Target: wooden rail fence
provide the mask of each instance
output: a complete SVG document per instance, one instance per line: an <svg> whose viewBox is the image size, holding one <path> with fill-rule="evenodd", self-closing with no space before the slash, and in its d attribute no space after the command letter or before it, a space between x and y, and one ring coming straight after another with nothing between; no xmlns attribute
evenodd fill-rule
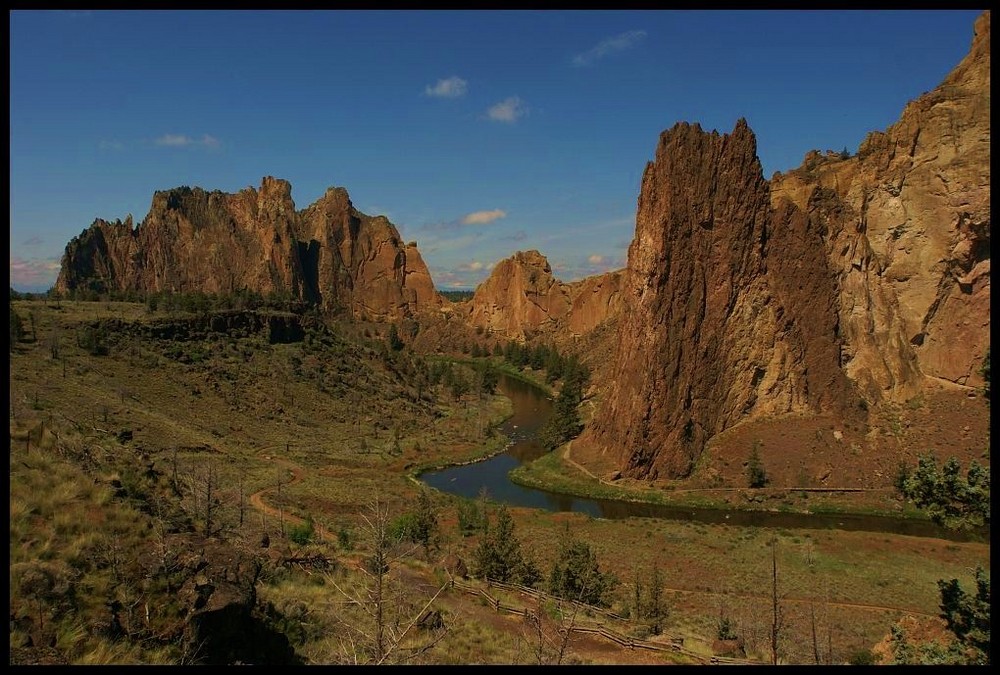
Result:
<svg viewBox="0 0 1000 675"><path fill-rule="evenodd" d="M599 622L591 622L587 625L575 624L568 629L572 632L598 636L613 642L624 648L678 653L704 664L754 665L756 661L717 656L707 656L692 651L684 647L684 637L669 637L669 643L647 641L627 636ZM551 600L572 605L578 609L597 614L621 621L628 621L625 617L599 607L557 597L530 587L493 581L489 581L488 586L522 594L540 600ZM528 607L520 607L506 604L498 597L492 595L484 588L451 577L451 586L464 592L482 597L498 612L522 615L526 618L532 614Z"/></svg>

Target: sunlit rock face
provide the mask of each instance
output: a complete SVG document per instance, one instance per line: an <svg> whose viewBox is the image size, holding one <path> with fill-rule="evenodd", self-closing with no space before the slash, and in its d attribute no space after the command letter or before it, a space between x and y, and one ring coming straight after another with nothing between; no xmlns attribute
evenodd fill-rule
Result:
<svg viewBox="0 0 1000 675"><path fill-rule="evenodd" d="M99 291L156 291L224 293L247 289L266 295L277 293L364 318L394 318L441 306L427 268L414 244L403 244L395 226L383 216L370 217L354 209L344 188L330 188L320 199L302 211L296 211L289 182L265 176L259 189L248 188L234 194L184 187L155 193L148 216L135 228L130 220L112 223L99 219L66 246L56 287L61 292L90 288Z"/></svg>
<svg viewBox="0 0 1000 675"><path fill-rule="evenodd" d="M614 453L626 474L636 477L680 477L688 474L708 439L742 419L800 411L840 410L852 404L853 390L840 368L837 334L836 277L828 267L820 228L809 214L791 204L775 210L756 153L756 140L742 119L730 135L703 131L698 125L679 124L661 135L654 159L644 171L634 234L624 275L614 374L584 442L594 442Z"/></svg>

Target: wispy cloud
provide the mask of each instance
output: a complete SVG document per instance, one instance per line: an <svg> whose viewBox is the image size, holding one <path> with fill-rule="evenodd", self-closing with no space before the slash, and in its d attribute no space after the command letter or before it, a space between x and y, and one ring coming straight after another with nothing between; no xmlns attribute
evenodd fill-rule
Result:
<svg viewBox="0 0 1000 675"><path fill-rule="evenodd" d="M168 147L176 147L203 146L209 148L218 148L221 144L218 139L208 134L203 134L200 140L187 135L181 134L166 134L153 141L156 145Z"/></svg>
<svg viewBox="0 0 1000 675"><path fill-rule="evenodd" d="M523 230L519 230L503 238L507 239L520 242L527 238L527 233Z"/></svg>
<svg viewBox="0 0 1000 675"><path fill-rule="evenodd" d="M462 229L466 226L471 225L485 225L502 218L506 217L507 213L503 210L498 208L491 210L484 210L472 212L454 220L429 223L420 226L416 229L426 232L444 232Z"/></svg>
<svg viewBox="0 0 1000 675"><path fill-rule="evenodd" d="M500 209L487 210L472 212L463 217L460 222L465 225L476 224L487 224L496 220L506 217L506 212Z"/></svg>
<svg viewBox="0 0 1000 675"><path fill-rule="evenodd" d="M56 258L40 258L26 259L15 257L10 257L10 279L12 284L21 287L50 287L55 283L60 267L60 260Z"/></svg>
<svg viewBox="0 0 1000 675"><path fill-rule="evenodd" d="M613 53L626 50L638 44L646 37L647 33L641 30L633 30L613 36L601 41L594 47L573 57L573 65L579 67L588 66Z"/></svg>
<svg viewBox="0 0 1000 675"><path fill-rule="evenodd" d="M474 288L484 281L495 266L493 262L486 264L476 259L470 262L462 263L449 267L431 266L430 270L435 283L439 288Z"/></svg>
<svg viewBox="0 0 1000 675"><path fill-rule="evenodd" d="M458 235L450 234L437 234L434 230L440 230L440 226L424 226L423 228L427 233L420 237L420 251L422 255L430 253L445 253L453 251L461 251L472 245L478 245L482 240L482 231L478 230L466 231Z"/></svg>
<svg viewBox="0 0 1000 675"><path fill-rule="evenodd" d="M497 103L489 108L487 112L488 119L499 122L512 123L527 115L529 110L524 101L517 96L511 96Z"/></svg>
<svg viewBox="0 0 1000 675"><path fill-rule="evenodd" d="M32 247L37 246L43 243L43 240L38 236L31 236L21 244L27 247Z"/></svg>
<svg viewBox="0 0 1000 675"><path fill-rule="evenodd" d="M562 281L571 282L577 281L587 277L625 268L625 260L619 257L597 254L592 254L584 260L563 260L549 259L553 270Z"/></svg>
<svg viewBox="0 0 1000 675"><path fill-rule="evenodd" d="M98 145L100 150L112 150L119 151L124 149L125 145L121 141L115 140L101 140Z"/></svg>
<svg viewBox="0 0 1000 675"><path fill-rule="evenodd" d="M463 96L467 93L468 85L467 81L457 76L453 76L445 79L441 79L433 86L426 86L424 92L426 96L442 98L458 98Z"/></svg>

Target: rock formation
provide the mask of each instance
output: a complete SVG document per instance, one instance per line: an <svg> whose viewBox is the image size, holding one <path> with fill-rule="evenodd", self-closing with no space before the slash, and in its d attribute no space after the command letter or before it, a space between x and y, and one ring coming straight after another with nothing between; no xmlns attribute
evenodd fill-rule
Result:
<svg viewBox="0 0 1000 675"><path fill-rule="evenodd" d="M571 335L582 335L590 332L617 314L621 303L621 285L624 274L623 269L589 277L568 285L568 293L572 299L566 320L566 328Z"/></svg>
<svg viewBox="0 0 1000 675"><path fill-rule="evenodd" d="M548 260L536 250L520 251L496 265L488 279L478 286L472 299L468 301L466 308L469 324L508 339L524 340L528 336L543 333L568 333L572 335L586 334L618 310L621 272L610 272L568 284L554 278Z"/></svg>
<svg viewBox="0 0 1000 675"><path fill-rule="evenodd" d="M786 199L805 209L821 202L827 224L826 251L841 286L840 315L847 371L870 399L910 397L920 388L924 374L972 386L981 384L980 363L989 343L990 237L990 14L987 10L976 21L971 51L937 88L906 105L899 121L884 132L869 133L854 157L844 159L832 153L809 153L802 167L771 179L771 200L776 205Z"/></svg>
<svg viewBox="0 0 1000 675"><path fill-rule="evenodd" d="M56 287L62 293L84 288L99 291L155 291L225 293L246 289L265 294L280 293L333 310L345 310L353 316L376 318L398 317L441 305L425 264L413 244L403 244L395 227L383 216L370 217L354 209L344 188L330 188L318 201L302 211L296 212L289 182L265 176L259 190L248 188L234 194L184 187L155 193L149 215L135 228L130 218L112 223L100 219L67 245Z"/></svg>
<svg viewBox="0 0 1000 675"><path fill-rule="evenodd" d="M731 135L705 134L697 125L680 124L661 135L654 161L645 168L634 233L624 277L611 381L581 443L591 443L615 458L625 475L643 478L683 477L691 471L708 438L741 421L784 414L830 412L840 419L861 415L860 394L869 404L919 393L927 375L966 385L980 384L979 368L989 342L989 37L990 15L986 11L976 22L972 50L939 87L907 105L900 120L886 131L869 134L854 158L811 152L801 168L763 180L752 133L741 119Z"/></svg>
<svg viewBox="0 0 1000 675"><path fill-rule="evenodd" d="M813 219L792 204L774 211L756 152L756 140L743 119L729 136L705 132L697 125L679 124L661 135L654 161L644 170L635 230L622 283L624 296L614 361L616 377L609 387L588 433L590 440L616 453L626 475L649 478L688 475L706 440L744 418L793 412L847 411L855 403L851 386L839 368L835 277L827 267L821 232Z"/></svg>
<svg viewBox="0 0 1000 675"><path fill-rule="evenodd" d="M469 321L472 325L512 339L524 339L526 333L538 330L563 317L570 307L570 299L566 287L552 276L551 268L546 258L536 250L523 252L518 251L511 257L498 262L489 278L478 286L469 304Z"/></svg>

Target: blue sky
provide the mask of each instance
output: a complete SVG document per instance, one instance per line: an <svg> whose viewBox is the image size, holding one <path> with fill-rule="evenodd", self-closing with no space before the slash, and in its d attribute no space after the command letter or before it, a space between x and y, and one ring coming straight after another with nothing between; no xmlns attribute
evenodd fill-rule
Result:
<svg viewBox="0 0 1000 675"><path fill-rule="evenodd" d="M662 131L683 120L728 133L742 116L756 133L765 176L797 167L810 149L855 150L868 132L892 125L907 102L936 86L968 51L978 10L808 11L799 10L463 11L277 11L11 11L10 16L10 283L19 290L44 290L53 285L64 245L97 218L145 218L154 191L185 185L235 192L271 175L290 180L297 209L306 207L331 186L345 187L359 211L388 216L406 240L416 240L438 288L471 287L485 279L494 263L518 250L539 249L565 282L624 266L633 230L640 178Z"/></svg>

